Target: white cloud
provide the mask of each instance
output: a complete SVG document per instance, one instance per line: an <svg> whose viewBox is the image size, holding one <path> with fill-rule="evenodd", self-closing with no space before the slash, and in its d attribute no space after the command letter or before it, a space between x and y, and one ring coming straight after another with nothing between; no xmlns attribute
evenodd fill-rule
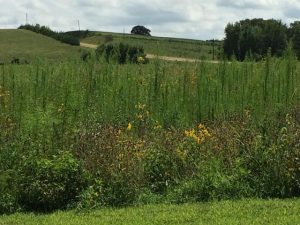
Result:
<svg viewBox="0 0 300 225"><path fill-rule="evenodd" d="M37 23L49 26L55 30L72 30L77 29L77 21L79 18L82 29L122 32L124 28L128 33L134 25L144 25L152 29L152 35L181 37L202 39L223 38L226 24L247 18L271 18L280 19L284 22L289 23L296 19L300 13L300 2L297 0L212 0L209 1L205 0L151 0L129 0L125 1L119 0L74 0L62 0L58 1L46 0L22 0L14 1L0 0L0 12L1 16L0 21L0 28L15 28L25 23L25 14L28 13L29 23L33 24Z"/></svg>

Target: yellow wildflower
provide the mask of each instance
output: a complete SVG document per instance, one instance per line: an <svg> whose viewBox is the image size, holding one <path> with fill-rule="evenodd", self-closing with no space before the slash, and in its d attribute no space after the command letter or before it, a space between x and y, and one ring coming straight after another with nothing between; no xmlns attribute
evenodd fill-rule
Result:
<svg viewBox="0 0 300 225"><path fill-rule="evenodd" d="M128 131L129 129L129 132L132 128L132 125L129 121L127 128Z"/></svg>
<svg viewBox="0 0 300 225"><path fill-rule="evenodd" d="M143 63L145 62L145 59L141 56L137 58L137 62L142 64Z"/></svg>
<svg viewBox="0 0 300 225"><path fill-rule="evenodd" d="M186 136L191 138L195 140L196 142L196 143L200 144L204 141L205 141L206 138L211 136L207 129L203 124L199 124L198 126L198 130L197 131L194 129L189 130L185 131L185 134Z"/></svg>

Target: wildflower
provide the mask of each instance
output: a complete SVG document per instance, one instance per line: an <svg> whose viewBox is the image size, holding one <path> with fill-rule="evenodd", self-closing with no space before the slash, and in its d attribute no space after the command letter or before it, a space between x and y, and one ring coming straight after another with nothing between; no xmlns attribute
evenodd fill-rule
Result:
<svg viewBox="0 0 300 225"><path fill-rule="evenodd" d="M185 131L185 134L186 136L195 140L197 144L201 144L207 137L211 137L211 135L208 131L206 127L202 124L200 124L199 123L198 128L197 132L195 129L193 129Z"/></svg>
<svg viewBox="0 0 300 225"><path fill-rule="evenodd" d="M176 152L177 156L183 161L185 161L187 157L187 152L178 148L177 147Z"/></svg>
<svg viewBox="0 0 300 225"><path fill-rule="evenodd" d="M145 61L144 57L141 56L137 58L137 62L141 64L145 62Z"/></svg>
<svg viewBox="0 0 300 225"><path fill-rule="evenodd" d="M144 110L142 109L144 109L146 105L141 103L137 103L139 104L135 106L136 108Z"/></svg>
<svg viewBox="0 0 300 225"><path fill-rule="evenodd" d="M132 125L129 121L127 128L128 131L129 129L129 132L132 128Z"/></svg>

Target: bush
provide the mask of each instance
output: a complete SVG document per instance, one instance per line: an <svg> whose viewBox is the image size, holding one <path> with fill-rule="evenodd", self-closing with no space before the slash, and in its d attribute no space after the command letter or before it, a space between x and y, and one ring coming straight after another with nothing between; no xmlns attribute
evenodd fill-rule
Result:
<svg viewBox="0 0 300 225"><path fill-rule="evenodd" d="M118 44L112 44L102 45L98 47L95 51L97 59L100 60L102 56L104 58L106 62L113 62L121 64L129 63L144 64L148 63L149 61L144 53L144 51L143 47L141 47L131 46L127 44L120 43Z"/></svg>
<svg viewBox="0 0 300 225"><path fill-rule="evenodd" d="M78 210L87 210L97 208L104 204L104 203L103 182L99 179L97 178L91 179L90 177L89 181L90 180L88 187L80 194L76 208Z"/></svg>
<svg viewBox="0 0 300 225"><path fill-rule="evenodd" d="M110 206L124 206L132 204L135 200L137 195L137 188L135 187L133 182L129 181L128 182L129 178L124 174L118 173L120 174L113 174L110 181L106 183L104 190L104 203Z"/></svg>
<svg viewBox="0 0 300 225"><path fill-rule="evenodd" d="M147 150L144 157L144 174L147 184L151 191L163 194L167 189L171 185L175 184L179 177L180 172L179 171L180 168L174 155L162 147L158 147L156 148L152 148Z"/></svg>
<svg viewBox="0 0 300 225"><path fill-rule="evenodd" d="M89 60L89 58L90 60L92 56L90 51L86 50L83 50L81 53L80 58L85 62Z"/></svg>
<svg viewBox="0 0 300 225"><path fill-rule="evenodd" d="M224 168L222 160L216 159L211 159L206 162L204 161L200 164L197 172L191 177L185 180L183 180L174 188L168 190L167 198L169 202L175 203L196 202L200 202L213 200L230 199L240 199L238 198L253 196L253 190L245 180L245 178L248 174L247 170L240 168L242 167L237 166L237 168L231 171L225 168Z"/></svg>
<svg viewBox="0 0 300 225"><path fill-rule="evenodd" d="M16 195L16 190L17 186L15 182L16 178L16 173L12 170L7 170L5 171L0 171L0 214L7 213L13 213L19 209L19 206L17 202Z"/></svg>
<svg viewBox="0 0 300 225"><path fill-rule="evenodd" d="M19 200L22 206L27 210L40 211L50 211L58 209L65 208L68 204L72 203L81 192L86 184L86 180L84 172L79 163L69 152L64 152L59 155L55 155L51 159L41 158L30 158L26 160L23 167L20 172L19 188L18 193Z"/></svg>
<svg viewBox="0 0 300 225"><path fill-rule="evenodd" d="M11 61L11 64L20 64L20 59L15 57L13 57Z"/></svg>
<svg viewBox="0 0 300 225"><path fill-rule="evenodd" d="M251 149L244 156L245 161L243 166L248 168L251 172L248 177L248 182L256 189L259 194L259 197L285 197L300 196L300 142L300 127L296 120L291 115L287 114L284 123L279 125L282 127L275 127L266 121L261 126L261 132L254 137L248 148ZM273 134L274 130L278 131Z"/></svg>

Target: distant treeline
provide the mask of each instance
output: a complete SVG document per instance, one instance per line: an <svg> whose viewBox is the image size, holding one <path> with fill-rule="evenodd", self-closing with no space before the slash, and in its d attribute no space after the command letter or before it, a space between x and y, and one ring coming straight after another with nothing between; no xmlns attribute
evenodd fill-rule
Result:
<svg viewBox="0 0 300 225"><path fill-rule="evenodd" d="M300 58L300 21L292 22L289 27L285 24L278 20L271 19L267 20L261 19L247 19L234 23L230 23L226 26L225 30L224 51L225 55L229 58L235 57L239 60L243 60L248 56L258 60L264 58L267 54L269 48L273 56L282 56L289 42L292 44L294 51L298 58Z"/></svg>
<svg viewBox="0 0 300 225"><path fill-rule="evenodd" d="M28 30L50 37L63 43L79 46L80 45L80 41L79 38L72 36L72 35L61 32L57 32L53 31L48 27L44 26L40 26L39 24L33 25L25 24L27 25L22 25L17 29L24 29Z"/></svg>

